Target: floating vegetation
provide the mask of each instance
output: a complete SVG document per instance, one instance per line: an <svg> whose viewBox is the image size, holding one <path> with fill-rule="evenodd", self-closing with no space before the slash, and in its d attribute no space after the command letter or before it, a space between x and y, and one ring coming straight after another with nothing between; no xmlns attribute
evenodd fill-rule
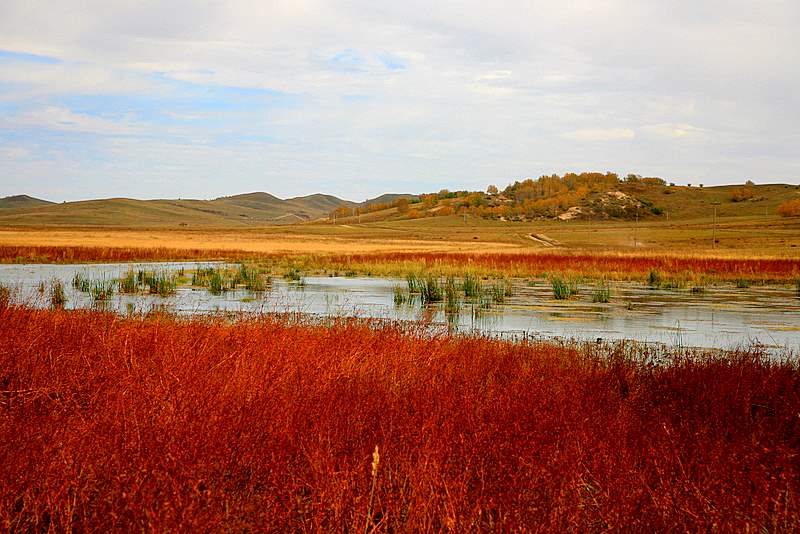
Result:
<svg viewBox="0 0 800 534"><path fill-rule="evenodd" d="M558 300L565 300L577 295L578 292L577 285L574 280L566 280L560 277L553 277L551 280L551 284L554 298Z"/></svg>
<svg viewBox="0 0 800 534"><path fill-rule="evenodd" d="M68 300L66 294L62 281L54 278L50 284L50 289L49 300L52 308L63 308L67 301Z"/></svg>
<svg viewBox="0 0 800 534"><path fill-rule="evenodd" d="M610 287L608 283L604 282L593 291L592 298L592 302L597 303L607 303L610 301L611 291Z"/></svg>
<svg viewBox="0 0 800 534"><path fill-rule="evenodd" d="M690 289L691 293L696 294L700 294L705 293L706 288L702 285L695 285Z"/></svg>

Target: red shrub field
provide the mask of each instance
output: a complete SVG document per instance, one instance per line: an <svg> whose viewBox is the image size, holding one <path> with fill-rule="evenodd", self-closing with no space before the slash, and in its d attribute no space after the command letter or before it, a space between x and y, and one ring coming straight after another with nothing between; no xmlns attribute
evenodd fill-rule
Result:
<svg viewBox="0 0 800 534"><path fill-rule="evenodd" d="M423 263L427 269L445 266L458 266L463 269L471 268L489 270L501 274L533 276L549 273L573 273L580 276L604 276L623 279L634 277L639 278L646 276L652 268L667 276L702 276L725 280L740 279L774 281L790 281L800 276L800 258L777 258L769 259L747 258L725 258L646 254L572 253L497 253L475 254L429 252L417 253L405 253L401 252L334 256L330 261L335 264L348 265L357 264L378 265L390 263L415 262Z"/></svg>
<svg viewBox="0 0 800 534"><path fill-rule="evenodd" d="M239 258L252 257L252 253L240 251L199 249L177 249L161 247L142 248L130 247L72 246L26 246L0 245L0 262L33 263L53 263L124 262L147 261L186 260L205 260Z"/></svg>
<svg viewBox="0 0 800 534"><path fill-rule="evenodd" d="M795 364L771 361L753 352L714 356L677 352L666 365L621 347L521 344L478 338L425 335L407 327L344 320L324 326L275 317L178 319L167 317L123 318L95 311L49 311L6 305L0 307L0 524L5 531L280 531L417 532L440 531L666 531L787 532L800 530L800 373Z"/></svg>

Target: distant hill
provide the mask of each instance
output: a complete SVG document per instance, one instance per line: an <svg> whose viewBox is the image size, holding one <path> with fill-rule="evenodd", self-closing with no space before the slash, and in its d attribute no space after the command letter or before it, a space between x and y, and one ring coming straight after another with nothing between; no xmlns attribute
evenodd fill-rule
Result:
<svg viewBox="0 0 800 534"><path fill-rule="evenodd" d="M0 211L0 225L61 226L88 226L161 227L165 226L212 227L249 226L279 224L294 224L324 217L331 211L341 206L353 206L357 204L328 195L318 194L284 200L264 192L256 192L209 200L171 200L167 199L143 200L117 198L60 203L11 201L8 208Z"/></svg>
<svg viewBox="0 0 800 534"><path fill-rule="evenodd" d="M387 193L371 199L369 199L363 202L362 205L381 204L390 204L396 201L401 198L406 198L410 200L417 198L417 195L410 194L406 193Z"/></svg>
<svg viewBox="0 0 800 534"><path fill-rule="evenodd" d="M52 205L53 203L48 201L28 196L29 195L18 195L14 196L8 196L0 199L0 209L21 209Z"/></svg>

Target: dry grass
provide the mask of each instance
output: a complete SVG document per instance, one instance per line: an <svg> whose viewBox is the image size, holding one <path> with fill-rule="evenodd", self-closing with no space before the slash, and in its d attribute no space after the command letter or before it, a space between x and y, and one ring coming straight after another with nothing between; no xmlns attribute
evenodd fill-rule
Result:
<svg viewBox="0 0 800 534"><path fill-rule="evenodd" d="M96 312L40 311L5 305L0 312L0 523L7 531L357 531L474 531L797 531L800 527L800 417L800 373L795 365L767 361L752 352L723 357L678 354L668 365L655 365L644 356L544 344L518 345L486 339L427 337L397 327L350 321L326 327L275 318L255 318L230 324L217 319L176 320L166 317L126 319Z"/></svg>

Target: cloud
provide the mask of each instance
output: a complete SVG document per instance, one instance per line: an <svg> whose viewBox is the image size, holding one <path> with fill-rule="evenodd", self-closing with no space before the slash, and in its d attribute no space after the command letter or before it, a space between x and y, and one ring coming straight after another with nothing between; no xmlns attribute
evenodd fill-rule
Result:
<svg viewBox="0 0 800 534"><path fill-rule="evenodd" d="M322 190L356 198L403 186L412 191L451 189L569 170L598 169L689 177L707 184L748 179L798 180L796 117L800 111L800 63L793 57L800 46L800 4L792 0L774 0L765 4L741 0L674 1L580 0L563 5L541 0L489 3L472 0L457 3L285 0L257 3L241 0L216 3L137 1L65 0L42 7L33 1L5 0L0 6L0 137L28 152L25 158L0 157L0 194L13 194L22 182L46 196L57 181L42 178L48 173L73 185L103 194L148 195L160 174L184 194L227 194L256 187L290 195ZM154 180L146 188L135 176ZM38 160L61 162L48 168Z"/></svg>
<svg viewBox="0 0 800 534"><path fill-rule="evenodd" d="M564 138L582 141L606 141L627 140L632 139L636 136L634 130L627 128L586 128L572 131L564 134Z"/></svg>

